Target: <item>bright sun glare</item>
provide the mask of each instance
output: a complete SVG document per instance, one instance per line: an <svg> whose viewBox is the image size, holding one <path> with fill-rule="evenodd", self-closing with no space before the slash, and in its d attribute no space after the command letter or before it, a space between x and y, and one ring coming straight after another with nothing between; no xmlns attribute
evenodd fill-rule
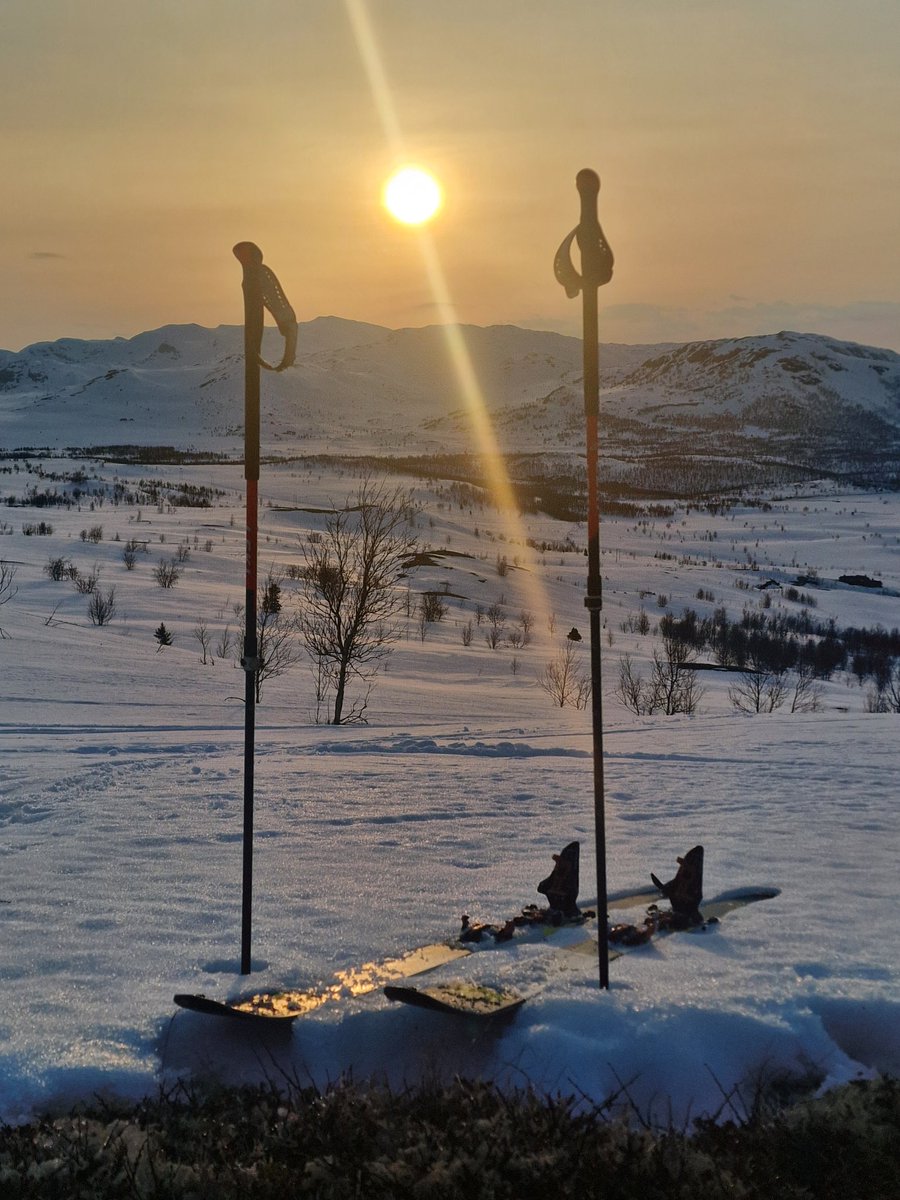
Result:
<svg viewBox="0 0 900 1200"><path fill-rule="evenodd" d="M417 225L428 221L438 210L442 201L441 189L436 179L428 172L418 167L408 166L394 173L384 186L383 195L384 206L395 219L406 224Z"/></svg>

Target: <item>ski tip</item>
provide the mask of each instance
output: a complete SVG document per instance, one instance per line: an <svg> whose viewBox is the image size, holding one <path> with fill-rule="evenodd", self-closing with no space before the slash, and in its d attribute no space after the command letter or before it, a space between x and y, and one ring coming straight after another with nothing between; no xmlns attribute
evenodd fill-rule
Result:
<svg viewBox="0 0 900 1200"><path fill-rule="evenodd" d="M781 889L773 886L745 886L723 891L716 896L713 903L735 901L750 902L775 898L781 894Z"/></svg>

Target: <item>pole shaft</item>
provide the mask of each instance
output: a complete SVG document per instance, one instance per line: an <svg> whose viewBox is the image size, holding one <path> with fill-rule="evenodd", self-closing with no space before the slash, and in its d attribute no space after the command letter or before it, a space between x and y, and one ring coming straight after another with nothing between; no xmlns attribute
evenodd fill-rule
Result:
<svg viewBox="0 0 900 1200"><path fill-rule="evenodd" d="M609 963L607 927L608 890L606 866L605 804L602 693L601 613L602 603L602 583L600 563L598 463L599 457L599 380L597 298L596 290L585 286L584 293L583 361L586 427L586 457L588 492L588 570L586 604L589 610L592 716L592 735L598 922L598 963L600 988L609 988Z"/></svg>
<svg viewBox="0 0 900 1200"><path fill-rule="evenodd" d="M256 672L250 664L255 664L258 655L256 610L258 485L257 480L247 480L247 553L245 615L246 631L244 641L245 685L244 782L242 878L241 975L251 974L251 947L253 868Z"/></svg>
<svg viewBox="0 0 900 1200"><path fill-rule="evenodd" d="M585 604L589 611L592 709L592 735L598 922L598 963L600 988L609 988L609 961L607 927L608 894L606 860L601 631L602 583L600 557L599 474L599 348L598 287L608 278L604 252L605 245L597 214L599 179L593 171L586 170L579 173L576 182L581 201L581 218L576 233L582 259L583 341L583 377L586 429L586 463L588 499L588 574Z"/></svg>
<svg viewBox="0 0 900 1200"><path fill-rule="evenodd" d="M243 265L245 393L245 474L247 496L246 525L245 631L243 649L243 662L245 674L245 709L241 944L241 974L248 975L251 971L254 804L255 719L258 645L257 628L258 485L260 466L260 371L259 354L264 316L260 269L262 256L256 247L243 242L234 251Z"/></svg>

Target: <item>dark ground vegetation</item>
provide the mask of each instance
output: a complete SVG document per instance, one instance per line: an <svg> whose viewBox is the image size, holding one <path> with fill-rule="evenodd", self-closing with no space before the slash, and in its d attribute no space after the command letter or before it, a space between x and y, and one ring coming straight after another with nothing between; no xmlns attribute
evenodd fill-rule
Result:
<svg viewBox="0 0 900 1200"><path fill-rule="evenodd" d="M181 1088L131 1107L102 1103L62 1116L46 1116L28 1125L0 1128L0 1193L4 1198L153 1200L364 1197L368 1200L426 1197L430 1200L543 1200L566 1197L611 1200L726 1200L897 1200L900 1175L900 1084L889 1079L850 1085L780 1110L758 1096L742 1121L698 1122L691 1132L650 1130L634 1112L631 1120L586 1110L571 1098L545 1098L526 1092L506 1096L489 1085L465 1082L396 1094L346 1083L327 1090L264 1088L200 1091Z"/></svg>

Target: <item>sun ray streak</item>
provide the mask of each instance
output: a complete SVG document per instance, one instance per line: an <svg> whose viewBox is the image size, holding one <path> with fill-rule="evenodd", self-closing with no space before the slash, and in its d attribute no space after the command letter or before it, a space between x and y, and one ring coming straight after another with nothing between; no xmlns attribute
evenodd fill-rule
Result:
<svg viewBox="0 0 900 1200"><path fill-rule="evenodd" d="M402 158L404 142L374 29L369 18L368 10L363 0L345 0L345 6L357 46L388 145L395 157Z"/></svg>
<svg viewBox="0 0 900 1200"><path fill-rule="evenodd" d="M438 310L450 357L472 426L494 502L499 511L507 540L521 545L524 558L526 546L526 533L514 492L457 314L434 241L426 229L419 227L414 231L418 236L428 281ZM379 46L364 0L344 0L348 17L389 149L397 163L407 159L404 140ZM529 603L545 628L549 618L549 604L536 572L525 575L525 588Z"/></svg>

